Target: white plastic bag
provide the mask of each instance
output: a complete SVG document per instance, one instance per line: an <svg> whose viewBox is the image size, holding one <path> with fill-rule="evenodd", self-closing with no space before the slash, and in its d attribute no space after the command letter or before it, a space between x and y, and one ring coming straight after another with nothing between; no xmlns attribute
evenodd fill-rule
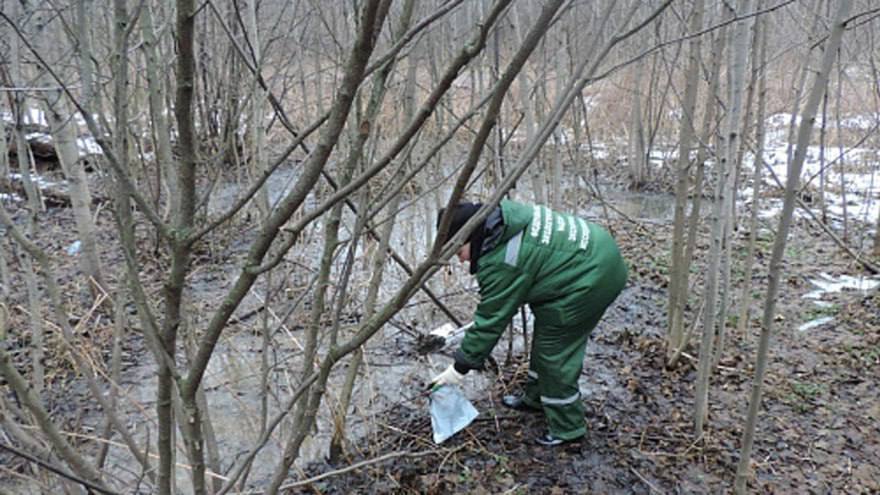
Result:
<svg viewBox="0 0 880 495"><path fill-rule="evenodd" d="M477 417L478 412L471 403L463 394L460 388L455 385L444 385L431 392L431 419L434 441L438 444L443 442L470 424Z"/></svg>

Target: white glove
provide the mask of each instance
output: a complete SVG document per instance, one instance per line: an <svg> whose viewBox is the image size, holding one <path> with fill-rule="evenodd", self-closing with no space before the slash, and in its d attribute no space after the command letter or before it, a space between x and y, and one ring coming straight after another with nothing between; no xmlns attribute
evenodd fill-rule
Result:
<svg viewBox="0 0 880 495"><path fill-rule="evenodd" d="M455 368L453 363L448 368L438 375L434 377L431 383L431 390L435 389L443 385L456 385L460 384L465 374L459 373Z"/></svg>

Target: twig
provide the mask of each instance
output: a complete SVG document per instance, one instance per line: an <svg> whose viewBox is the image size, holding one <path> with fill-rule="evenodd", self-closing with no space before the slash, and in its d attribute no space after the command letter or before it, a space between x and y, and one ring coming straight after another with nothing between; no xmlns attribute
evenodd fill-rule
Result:
<svg viewBox="0 0 880 495"><path fill-rule="evenodd" d="M66 437L88 441L117 448L125 448L126 444L122 442L106 439L99 436L63 431L62 434ZM225 481L229 480L221 474L208 470L206 473L207 476ZM182 462L175 462L175 467L191 471L192 465ZM39 427L28 425L18 425L24 430L30 430L39 431ZM148 457L152 459L159 459L159 453L147 453ZM0 443L0 449L4 445ZM149 444L149 437L146 444Z"/></svg>
<svg viewBox="0 0 880 495"><path fill-rule="evenodd" d="M375 458L359 462L346 467L331 471L326 472L308 479L298 481L293 483L283 485L279 488L282 490L303 486L316 482L322 479L346 473L369 465L374 464L398 457L421 457L436 454L441 451L433 450L434 451L416 452L394 452ZM259 494L264 493L261 491L250 491L243 494Z"/></svg>
<svg viewBox="0 0 880 495"><path fill-rule="evenodd" d="M667 361L667 368L671 368L676 365L684 350L687 346L696 327L701 318L705 305L705 299L701 304L693 323L688 329L681 342L680 346Z"/></svg>
<svg viewBox="0 0 880 495"><path fill-rule="evenodd" d="M681 356L682 356L694 362L698 361L697 360L697 358L690 354L685 352L681 352Z"/></svg>
<svg viewBox="0 0 880 495"><path fill-rule="evenodd" d="M23 452L13 447L0 442L0 449L5 450L14 455L27 460L37 465L62 477L85 486L91 491L111 495L117 495L117 493L101 487L65 471L47 462Z"/></svg>
<svg viewBox="0 0 880 495"><path fill-rule="evenodd" d="M651 492L664 493L647 479L633 467L629 466L631 471L643 482L648 486Z"/></svg>

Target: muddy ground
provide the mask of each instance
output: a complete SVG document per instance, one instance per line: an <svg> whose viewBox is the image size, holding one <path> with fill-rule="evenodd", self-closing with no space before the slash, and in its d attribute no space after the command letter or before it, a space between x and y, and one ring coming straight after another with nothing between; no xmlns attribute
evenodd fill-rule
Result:
<svg viewBox="0 0 880 495"><path fill-rule="evenodd" d="M698 337L694 337L684 359L673 369L665 369L663 336L665 330L667 225L642 225L618 219L612 225L633 268L627 288L598 327L590 344L581 385L589 431L583 441L557 448L540 447L532 440L546 430L541 414L516 412L501 407L500 397L523 384L527 364L523 355L506 367L484 397L471 397L481 414L466 430L439 446L432 442L427 400L410 402L380 413L383 432L351 447L348 459L342 465L313 464L305 474L318 477L363 461L364 466L289 489L291 493L727 493L732 491L751 385L771 246L768 236L761 244L750 327L745 335L731 329L726 351L711 381L709 421L704 437L695 441L692 418ZM863 274L819 229L800 220L792 233L781 291L759 425L753 455L753 475L749 483L752 493L879 493L880 484L880 296L877 292L844 291L822 297L832 305L820 309L802 296L815 288L808 280L819 274ZM803 331L797 327L822 315L835 317L829 324ZM695 308L690 306L687 321L693 321ZM734 268L734 280L743 272ZM745 233L736 240L745 243Z"/></svg>

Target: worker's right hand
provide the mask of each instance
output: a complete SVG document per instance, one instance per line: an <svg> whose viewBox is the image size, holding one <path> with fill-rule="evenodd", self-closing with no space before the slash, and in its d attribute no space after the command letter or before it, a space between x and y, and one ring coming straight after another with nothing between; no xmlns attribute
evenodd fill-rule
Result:
<svg viewBox="0 0 880 495"><path fill-rule="evenodd" d="M460 384L464 376L464 375L456 370L454 364L451 364L446 370L434 377L429 387L430 390L434 390L443 385L456 385Z"/></svg>

